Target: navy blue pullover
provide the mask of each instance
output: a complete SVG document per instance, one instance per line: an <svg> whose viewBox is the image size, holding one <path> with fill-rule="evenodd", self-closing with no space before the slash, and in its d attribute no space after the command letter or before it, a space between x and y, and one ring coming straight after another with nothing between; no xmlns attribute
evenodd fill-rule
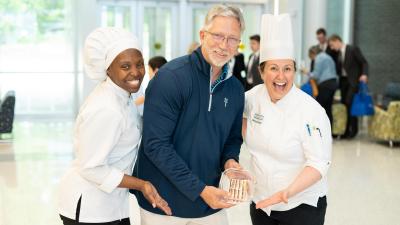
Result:
<svg viewBox="0 0 400 225"><path fill-rule="evenodd" d="M143 130L143 136L133 174L137 177L151 182L156 188L159 193L168 203L172 210L173 216L188 218L195 218L207 216L218 211L210 208L199 195L207 184L218 187L220 175L224 168L224 163L229 159L238 160L242 140L241 131L244 102L244 91L240 82L233 76L227 73L227 66L224 66L225 78L217 80L217 84L210 87L210 66L205 60L201 52L201 47L191 54L173 60L161 67L156 75L150 82L147 88L144 107ZM159 214L164 214L161 210L153 208L140 192L131 190L137 197L140 207L148 211Z"/></svg>

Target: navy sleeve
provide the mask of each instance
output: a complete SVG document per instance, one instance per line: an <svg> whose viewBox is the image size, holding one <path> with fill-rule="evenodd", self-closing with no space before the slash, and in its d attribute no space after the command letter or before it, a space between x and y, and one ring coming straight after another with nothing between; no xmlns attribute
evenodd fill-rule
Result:
<svg viewBox="0 0 400 225"><path fill-rule="evenodd" d="M187 88L185 85L179 84L175 76L169 71L165 69L159 71L157 75L151 81L146 91L146 98L144 106L143 131L143 135L144 153L149 159L170 182L174 184L177 189L187 197L193 201L197 199L206 185L189 169L185 161L178 155L172 142L173 134L178 121L181 110L184 105L184 98Z"/></svg>
<svg viewBox="0 0 400 225"><path fill-rule="evenodd" d="M242 132L241 134L242 128L243 113L244 107L244 95L243 91L242 91L238 100L239 108L238 112L236 114L235 120L230 130L230 133L226 142L225 143L222 156L221 163L223 170L224 168L225 162L230 159L235 159L238 163L239 159L239 155L241 146L243 141L242 136Z"/></svg>
<svg viewBox="0 0 400 225"><path fill-rule="evenodd" d="M370 75L368 73L368 63L364 56L363 55L361 51L358 47L354 47L354 53L355 57L361 68L361 73L366 75ZM359 76L362 74L358 74Z"/></svg>

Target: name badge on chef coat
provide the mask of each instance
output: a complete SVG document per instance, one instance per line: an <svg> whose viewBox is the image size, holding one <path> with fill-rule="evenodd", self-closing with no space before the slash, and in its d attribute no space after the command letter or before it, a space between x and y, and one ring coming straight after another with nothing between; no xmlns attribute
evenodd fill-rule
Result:
<svg viewBox="0 0 400 225"><path fill-rule="evenodd" d="M264 116L260 114L256 113L253 115L252 121L258 124L262 124Z"/></svg>

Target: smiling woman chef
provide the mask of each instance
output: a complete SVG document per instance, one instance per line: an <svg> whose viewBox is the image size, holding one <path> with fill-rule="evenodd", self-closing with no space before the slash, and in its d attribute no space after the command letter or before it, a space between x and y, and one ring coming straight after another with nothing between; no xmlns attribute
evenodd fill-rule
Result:
<svg viewBox="0 0 400 225"><path fill-rule="evenodd" d="M243 130L245 138L245 145L251 155L251 169L257 180L253 202L250 206L250 212L253 225L285 224L290 225L323 225L326 208L327 179L326 174L330 165L332 144L330 123L324 109L312 98L300 90L293 84L296 68L295 62L291 22L288 14L280 15L263 15L261 33L260 70L264 82L246 93L246 100L244 113Z"/></svg>
<svg viewBox="0 0 400 225"><path fill-rule="evenodd" d="M141 120L130 98L131 93L135 93L139 90L145 71L142 54L137 40L130 32L117 28L106 27L94 30L86 40L84 48L84 58L86 74L92 79L101 81L88 97L81 107L75 125L74 140L75 160L61 181L59 195L59 212L64 225L89 224L129 225L128 189L140 190L153 207L158 207L170 215L171 211L167 204L159 195L151 183L129 175L132 171L141 138Z"/></svg>

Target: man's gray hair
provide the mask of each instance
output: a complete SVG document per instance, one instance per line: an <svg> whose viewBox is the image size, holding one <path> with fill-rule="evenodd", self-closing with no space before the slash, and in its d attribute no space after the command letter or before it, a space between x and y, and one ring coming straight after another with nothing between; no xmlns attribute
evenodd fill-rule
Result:
<svg viewBox="0 0 400 225"><path fill-rule="evenodd" d="M214 19L219 16L228 17L232 17L238 20L240 27L241 32L242 34L245 29L245 24L241 9L238 8L234 6L229 5L225 5L219 4L221 5L216 5L211 8L208 12L204 23L203 30L207 30L211 24Z"/></svg>

